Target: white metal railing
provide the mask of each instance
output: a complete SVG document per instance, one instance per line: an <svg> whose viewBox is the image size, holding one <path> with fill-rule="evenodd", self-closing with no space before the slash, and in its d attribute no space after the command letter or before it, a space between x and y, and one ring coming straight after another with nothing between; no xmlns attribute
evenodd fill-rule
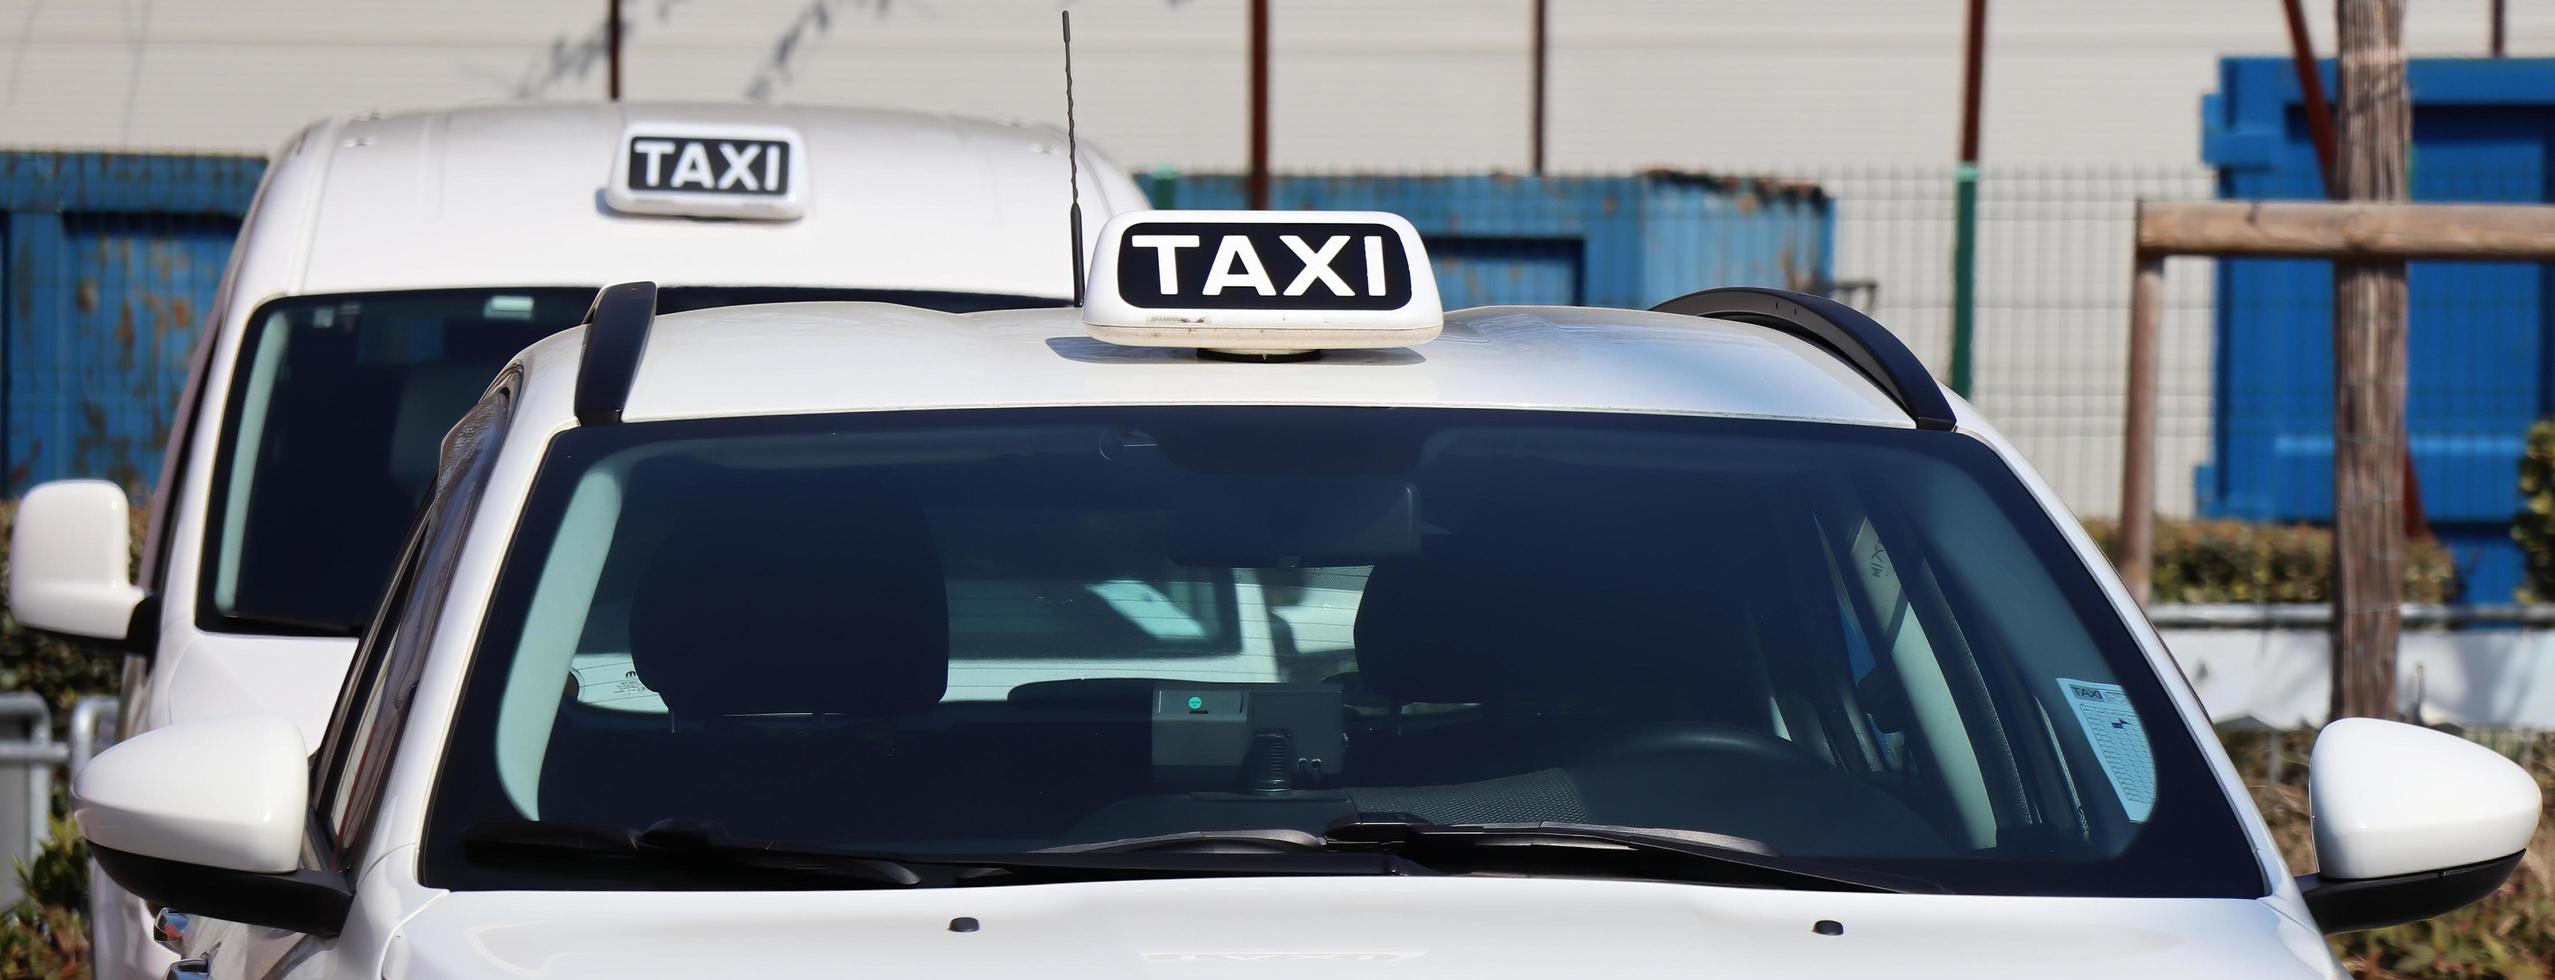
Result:
<svg viewBox="0 0 2555 980"><path fill-rule="evenodd" d="M0 856L30 863L50 835L55 769L63 767L65 779L74 774L113 738L119 711L118 698L102 695L83 698L72 709L63 741L54 740L52 711L42 696L31 692L0 693ZM19 898L19 883L14 875L0 874L0 896L11 902ZM14 766L19 771L13 778L5 772Z"/></svg>
<svg viewBox="0 0 2555 980"><path fill-rule="evenodd" d="M2160 628L2214 628L2237 629L2323 628L2331 623L2332 606L2321 603L2273 604L2224 603L2159 605L2146 610L2151 623ZM2405 627L2440 628L2487 625L2526 626L2555 626L2555 604L2406 604L2400 608Z"/></svg>

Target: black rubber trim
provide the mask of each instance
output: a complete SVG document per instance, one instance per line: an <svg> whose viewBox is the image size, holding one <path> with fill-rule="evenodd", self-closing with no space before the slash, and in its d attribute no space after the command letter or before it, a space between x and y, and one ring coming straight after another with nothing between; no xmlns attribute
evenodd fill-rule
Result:
<svg viewBox="0 0 2555 980"><path fill-rule="evenodd" d="M2327 879L2311 873L2295 879L2318 926L2326 933L2352 932L2418 921L2462 908L2493 893L2508 879L2526 852L2498 859L2454 868L2369 879Z"/></svg>
<svg viewBox="0 0 2555 980"><path fill-rule="evenodd" d="M1955 416L1948 398L1914 353L1874 319L1850 306L1819 296L1768 287L1722 287L1695 292L1655 305L1651 311L1732 320L1782 330L1824 346L1861 372L1910 415L1919 429L1948 430L1955 428Z"/></svg>
<svg viewBox="0 0 2555 980"><path fill-rule="evenodd" d="M157 592L146 592L136 604L129 617L125 634L120 643L125 653L136 654L148 659L154 656L159 636L161 600Z"/></svg>
<svg viewBox="0 0 2555 980"><path fill-rule="evenodd" d="M610 285L599 290L586 322L586 337L573 399L573 413L581 425L613 424L620 422L656 311L657 284L643 281Z"/></svg>
<svg viewBox="0 0 2555 980"><path fill-rule="evenodd" d="M337 936L346 921L354 892L343 875L307 869L284 874L263 874L206 867L114 850L91 842L91 854L108 876L152 907L174 908L215 918L325 937Z"/></svg>

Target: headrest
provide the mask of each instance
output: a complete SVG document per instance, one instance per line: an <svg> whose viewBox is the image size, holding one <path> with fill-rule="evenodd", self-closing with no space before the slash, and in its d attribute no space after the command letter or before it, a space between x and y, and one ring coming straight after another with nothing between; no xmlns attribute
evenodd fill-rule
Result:
<svg viewBox="0 0 2555 980"><path fill-rule="evenodd" d="M764 713L889 714L926 709L946 692L949 658L947 598L936 547L919 513L867 501L842 501L824 508L767 505L704 509L723 512L688 525L663 542L640 581L631 618L631 652L640 680L659 695L678 718Z"/></svg>
<svg viewBox="0 0 2555 980"><path fill-rule="evenodd" d="M1713 646L1700 582L1686 575L1681 588L1669 569L1627 567L1626 556L1563 546L1455 546L1440 540L1416 555L1375 565L1364 592L1354 628L1360 680L1372 692L1401 702L1557 705L1637 701L1663 708L1689 706L1718 692L1703 689L1737 669L1733 650Z"/></svg>

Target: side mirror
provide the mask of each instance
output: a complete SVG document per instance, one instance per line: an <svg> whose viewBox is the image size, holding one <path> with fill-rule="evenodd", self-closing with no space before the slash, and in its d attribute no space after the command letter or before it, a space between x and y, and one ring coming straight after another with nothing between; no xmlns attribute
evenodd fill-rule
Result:
<svg viewBox="0 0 2555 980"><path fill-rule="evenodd" d="M129 568L131 537L129 503L124 488L104 480L69 480L39 484L20 499L10 542L9 602L11 614L22 623L36 629L109 640L125 640L145 592L133 584Z"/></svg>
<svg viewBox="0 0 2555 980"><path fill-rule="evenodd" d="M120 743L90 761L73 781L73 812L100 866L119 884L153 904L215 918L327 936L342 928L353 893L341 874L302 868L303 841L309 818L309 768L306 748L295 723L273 715L238 715L165 726Z"/></svg>
<svg viewBox="0 0 2555 980"><path fill-rule="evenodd" d="M2490 749L2456 736L2411 725L2368 719L2343 719L2327 725L2317 739L2310 762L2310 795L2319 872L2297 879L2318 926L2331 934L2428 919L2477 901L2500 887L2520 861L2538 823L2542 805L2539 785L2524 769Z"/></svg>

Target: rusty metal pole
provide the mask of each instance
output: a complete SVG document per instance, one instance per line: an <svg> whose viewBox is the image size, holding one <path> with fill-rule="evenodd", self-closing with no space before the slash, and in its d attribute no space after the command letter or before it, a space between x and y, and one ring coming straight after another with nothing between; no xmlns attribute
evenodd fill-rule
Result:
<svg viewBox="0 0 2555 980"><path fill-rule="evenodd" d="M2356 259L2335 262L2335 572L2330 717L2393 717L2406 530L2401 519L2406 470L2406 426L2407 298L2404 261ZM2336 184L2349 201L2402 201L2408 197L2410 114L2401 41L2405 0L2340 0L2337 10L2340 44Z"/></svg>
<svg viewBox="0 0 2555 980"><path fill-rule="evenodd" d="M1950 355L1948 369L1948 386L1965 398L1973 395L1978 172L1983 91L1984 34L1986 29L1986 0L1968 0L1959 160L1956 171Z"/></svg>
<svg viewBox="0 0 2555 980"><path fill-rule="evenodd" d="M2326 96L2307 30L2301 0L2284 0L2283 4L2292 52L2293 69L2301 90L2303 109L2312 147L2316 151L2322 183L2328 198L2338 198L2333 170L2336 155L2333 115Z"/></svg>
<svg viewBox="0 0 2555 980"><path fill-rule="evenodd" d="M1249 31L1250 138L1248 180L1249 207L1256 211L1270 208L1268 90L1269 57L1268 34L1268 0L1251 0Z"/></svg>
<svg viewBox="0 0 2555 980"><path fill-rule="evenodd" d="M2506 0L2492 0L2490 7L2490 30L2489 51L2490 57L2498 59L2506 57Z"/></svg>
<svg viewBox="0 0 2555 980"><path fill-rule="evenodd" d="M1984 40L1987 9L1986 0L1969 0L1966 11L1963 85L1963 108L1959 149L1961 162L1974 163L1979 159L1981 130L1980 111L1983 95Z"/></svg>
<svg viewBox="0 0 2555 980"><path fill-rule="evenodd" d="M2142 607L2148 605L2152 593L2156 478L2154 461L2161 338L2161 322L2165 256L2142 251L2136 256L2131 301L2121 500L2115 548L2115 566L2125 588Z"/></svg>
<svg viewBox="0 0 2555 980"><path fill-rule="evenodd" d="M1533 0L1531 44L1531 135L1530 174L1543 176L1546 164L1546 103L1548 58L1547 35L1548 17L1547 0Z"/></svg>
<svg viewBox="0 0 2555 980"><path fill-rule="evenodd" d="M621 0L606 0L607 6L606 29L607 95L609 100L616 102L622 99L622 64L623 28Z"/></svg>

